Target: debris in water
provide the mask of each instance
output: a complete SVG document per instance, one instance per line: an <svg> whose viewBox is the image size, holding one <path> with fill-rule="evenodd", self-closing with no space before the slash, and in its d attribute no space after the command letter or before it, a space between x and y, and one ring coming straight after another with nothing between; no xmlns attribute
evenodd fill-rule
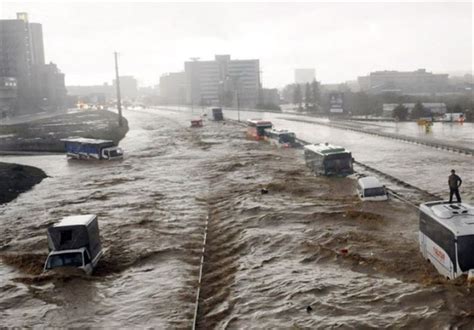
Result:
<svg viewBox="0 0 474 330"><path fill-rule="evenodd" d="M306 308L307 313L310 313L312 310L312 308L309 304Z"/></svg>
<svg viewBox="0 0 474 330"><path fill-rule="evenodd" d="M268 194L268 189L264 188L261 189L261 194Z"/></svg>

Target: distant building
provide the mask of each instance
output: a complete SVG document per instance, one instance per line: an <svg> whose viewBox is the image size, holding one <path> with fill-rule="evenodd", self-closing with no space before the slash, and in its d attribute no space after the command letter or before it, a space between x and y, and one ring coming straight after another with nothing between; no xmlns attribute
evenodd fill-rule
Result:
<svg viewBox="0 0 474 330"><path fill-rule="evenodd" d="M214 61L191 61L185 62L186 88L186 101L190 104L227 104L236 106L238 101L241 106L252 107L258 103L260 84L260 71L259 60L231 60L230 55L216 55Z"/></svg>
<svg viewBox="0 0 474 330"><path fill-rule="evenodd" d="M295 83L298 84L302 84L311 83L314 79L315 81L315 69L309 68L302 68L298 69L294 70L295 79Z"/></svg>
<svg viewBox="0 0 474 330"><path fill-rule="evenodd" d="M52 108L57 109L59 105L61 108L65 98L65 94L64 76L57 68L54 64L45 64L44 50L42 28L41 24L35 23L29 23L27 13L17 13L17 19L0 20L0 81L12 78L16 79L17 99L13 112L30 112ZM42 80L45 76L46 72L49 72L47 80ZM63 82L63 85L58 87L57 84ZM57 89L55 93L50 92L54 89ZM54 94L54 98L50 97Z"/></svg>
<svg viewBox="0 0 474 330"><path fill-rule="evenodd" d="M445 103L422 103L423 107L427 110L432 114L435 115L443 115L447 112L447 108ZM389 103L391 104L383 104L383 116L388 117L392 117L393 111L399 104L393 103ZM401 105L405 106L408 110L409 115L410 114L415 106L415 103L404 103Z"/></svg>
<svg viewBox="0 0 474 330"><path fill-rule="evenodd" d="M186 76L185 72L177 72L175 73L169 73L161 76L160 79L159 89L160 91L160 99L162 103L167 104L182 104L186 103Z"/></svg>
<svg viewBox="0 0 474 330"><path fill-rule="evenodd" d="M65 107L67 91L65 85L65 76L57 67L53 62L48 64L38 65L33 66L33 81L34 83L33 88L36 98L40 100L39 107L55 110L59 110Z"/></svg>
<svg viewBox="0 0 474 330"><path fill-rule="evenodd" d="M125 99L134 100L137 98L138 94L138 83L136 79L132 76L121 76L119 77L120 81L120 87L121 97ZM113 83L114 88L116 88L116 81L114 78Z"/></svg>
<svg viewBox="0 0 474 330"><path fill-rule="evenodd" d="M260 102L258 102L262 105L271 105L278 106L280 103L280 95L278 89L273 89L263 88L261 89L260 98Z"/></svg>
<svg viewBox="0 0 474 330"><path fill-rule="evenodd" d="M104 105L110 100L115 98L115 90L113 86L107 83L101 85L81 86L66 86L68 94L75 97L76 102L83 103L91 103L100 105Z"/></svg>
<svg viewBox="0 0 474 330"><path fill-rule="evenodd" d="M364 76L358 77L358 82L361 90L370 93L395 92L405 94L428 94L443 93L449 91L448 76L447 74L434 74L423 69L419 69L419 70L407 72L397 71L379 71L370 73L368 76Z"/></svg>

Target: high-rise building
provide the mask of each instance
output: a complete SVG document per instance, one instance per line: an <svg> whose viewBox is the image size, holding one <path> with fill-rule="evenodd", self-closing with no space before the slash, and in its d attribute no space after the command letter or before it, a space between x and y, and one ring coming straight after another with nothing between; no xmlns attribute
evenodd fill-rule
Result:
<svg viewBox="0 0 474 330"><path fill-rule="evenodd" d="M162 103L167 104L184 104L186 101L186 77L185 72L178 72L174 73L169 73L161 76L159 85L160 93L160 99Z"/></svg>
<svg viewBox="0 0 474 330"><path fill-rule="evenodd" d="M359 86L361 90L371 93L392 92L397 92L407 94L429 94L441 92L445 92L449 90L448 74L434 74L423 69L417 69L419 70L409 72L395 71L380 71L372 72L367 76L358 77Z"/></svg>
<svg viewBox="0 0 474 330"><path fill-rule="evenodd" d="M295 83L298 84L302 84L311 83L314 79L315 81L315 69L309 68L300 68L294 70L295 78Z"/></svg>
<svg viewBox="0 0 474 330"><path fill-rule="evenodd" d="M64 76L53 63L45 65L45 61L42 28L41 24L35 23L29 23L27 13L17 13L17 19L12 19L0 20L0 78L3 82L9 79L16 79L17 102L14 102L16 109L25 112L30 112L42 109L62 107L61 103L65 98ZM56 95L57 99L50 98L54 93L48 92L54 89L57 91ZM44 80L46 74L48 79ZM46 86L46 84L51 84L51 86ZM58 84L62 85L57 88Z"/></svg>
<svg viewBox="0 0 474 330"><path fill-rule="evenodd" d="M222 104L236 106L236 105L252 107L258 104L260 86L260 73L259 60L231 60L230 55L216 55L214 61L199 61L197 60L185 62L186 88L186 99L188 104L204 104L202 105Z"/></svg>

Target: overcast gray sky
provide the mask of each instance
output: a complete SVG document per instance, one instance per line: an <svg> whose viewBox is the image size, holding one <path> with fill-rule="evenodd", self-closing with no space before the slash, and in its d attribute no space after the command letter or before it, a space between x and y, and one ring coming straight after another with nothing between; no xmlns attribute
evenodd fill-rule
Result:
<svg viewBox="0 0 474 330"><path fill-rule="evenodd" d="M216 54L230 54L235 59L260 59L264 87L280 87L293 81L293 69L303 67L315 68L318 80L327 83L343 82L372 71L385 69L410 70L421 68L436 72L472 71L473 56L472 49L473 26L472 3L236 3L162 3L64 2L48 3L6 2L2 0L0 4L0 19L14 18L17 11L29 12L31 22L43 23L46 59L55 62L66 75L66 84L100 84L113 78L113 50L121 52L121 74L136 76L141 85L155 85L163 73L184 70L183 62L191 57L210 59Z"/></svg>

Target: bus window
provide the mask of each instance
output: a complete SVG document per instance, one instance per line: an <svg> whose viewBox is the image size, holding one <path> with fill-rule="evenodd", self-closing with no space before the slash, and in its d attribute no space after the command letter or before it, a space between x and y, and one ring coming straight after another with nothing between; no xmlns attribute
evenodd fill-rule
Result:
<svg viewBox="0 0 474 330"><path fill-rule="evenodd" d="M474 268L474 256L473 252L474 248L474 235L468 235L464 236L458 236L457 240L458 244L457 243L458 253L458 261L460 269L464 272Z"/></svg>

